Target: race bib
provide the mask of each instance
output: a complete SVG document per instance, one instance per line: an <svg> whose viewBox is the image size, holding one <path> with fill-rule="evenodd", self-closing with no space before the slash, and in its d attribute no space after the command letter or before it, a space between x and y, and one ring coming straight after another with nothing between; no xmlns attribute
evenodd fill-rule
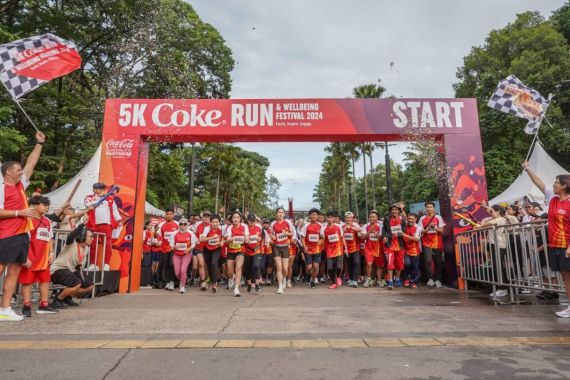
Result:
<svg viewBox="0 0 570 380"><path fill-rule="evenodd" d="M397 234L402 233L402 229L400 225L396 226L391 226L391 230L392 234Z"/></svg>
<svg viewBox="0 0 570 380"><path fill-rule="evenodd" d="M182 251L186 250L188 247L187 248L187 243L176 243L175 246L175 250Z"/></svg>
<svg viewBox="0 0 570 380"><path fill-rule="evenodd" d="M48 241L50 240L50 233L48 229L44 227L39 227L41 228L37 228L36 234L36 238L37 240Z"/></svg>
<svg viewBox="0 0 570 380"><path fill-rule="evenodd" d="M566 215L566 210L561 208L559 209L558 210L558 214L561 215Z"/></svg>
<svg viewBox="0 0 570 380"><path fill-rule="evenodd" d="M282 241L287 239L288 237L286 233L283 232L278 234L277 233L276 237L278 241Z"/></svg>
<svg viewBox="0 0 570 380"><path fill-rule="evenodd" d="M219 238L213 238L207 241L208 245L213 246L218 245L219 241Z"/></svg>
<svg viewBox="0 0 570 380"><path fill-rule="evenodd" d="M232 244L232 245L236 245L240 246L240 245L244 244L245 240L245 237L243 236L234 236L234 238Z"/></svg>
<svg viewBox="0 0 570 380"><path fill-rule="evenodd" d="M354 240L354 236L353 233L345 233L344 236L345 241L352 241Z"/></svg>
<svg viewBox="0 0 570 380"><path fill-rule="evenodd" d="M375 234L370 234L368 237L370 241L377 241L379 240L377 235Z"/></svg>
<svg viewBox="0 0 570 380"><path fill-rule="evenodd" d="M173 238L175 234L175 232L165 232L164 235L164 239L165 239L169 241L171 241Z"/></svg>
<svg viewBox="0 0 570 380"><path fill-rule="evenodd" d="M319 240L319 235L317 234L309 234L308 237L308 241L313 243L317 243Z"/></svg>
<svg viewBox="0 0 570 380"><path fill-rule="evenodd" d="M332 235L327 235L328 240L330 243L334 243L339 241L339 238L337 234L330 234Z"/></svg>

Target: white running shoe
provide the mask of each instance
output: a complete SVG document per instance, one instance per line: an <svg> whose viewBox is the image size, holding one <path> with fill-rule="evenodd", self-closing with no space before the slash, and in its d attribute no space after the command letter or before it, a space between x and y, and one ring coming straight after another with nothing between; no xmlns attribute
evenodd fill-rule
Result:
<svg viewBox="0 0 570 380"><path fill-rule="evenodd" d="M427 283L427 287L434 287L435 285L434 281L431 279L429 279Z"/></svg>
<svg viewBox="0 0 570 380"><path fill-rule="evenodd" d="M165 288L169 290L174 290L174 282L172 281L170 282L168 282Z"/></svg>
<svg viewBox="0 0 570 380"><path fill-rule="evenodd" d="M292 286L291 280L287 280L286 285L287 288L291 288Z"/></svg>
<svg viewBox="0 0 570 380"><path fill-rule="evenodd" d="M233 289L235 285L235 281L233 279L230 279L229 281L228 279L228 283L229 289Z"/></svg>
<svg viewBox="0 0 570 380"><path fill-rule="evenodd" d="M568 309L562 311L556 312L557 317L564 318L570 318L570 308L566 308Z"/></svg>
<svg viewBox="0 0 570 380"><path fill-rule="evenodd" d="M110 271L110 267L109 264L105 264L103 270L106 271Z"/></svg>
<svg viewBox="0 0 570 380"><path fill-rule="evenodd" d="M181 286L180 289L180 293L182 294L186 293L186 288L183 286Z"/></svg>
<svg viewBox="0 0 570 380"><path fill-rule="evenodd" d="M25 318L24 317L18 314L10 307L6 308L0 308L0 322L17 321L21 321Z"/></svg>
<svg viewBox="0 0 570 380"><path fill-rule="evenodd" d="M438 280L436 280L435 283L435 287L438 288L442 288L442 283Z"/></svg>
<svg viewBox="0 0 570 380"><path fill-rule="evenodd" d="M507 295L507 291L505 290L497 290L489 295L491 296L489 297L503 297Z"/></svg>
<svg viewBox="0 0 570 380"><path fill-rule="evenodd" d="M284 290L282 286L279 286L278 291L277 289L277 294L283 294L284 292Z"/></svg>
<svg viewBox="0 0 570 380"><path fill-rule="evenodd" d="M319 283L319 282L318 278L315 278L313 282L314 282L315 285L318 285Z"/></svg>
<svg viewBox="0 0 570 380"><path fill-rule="evenodd" d="M363 287L367 288L370 287L371 280L370 278L366 278L366 280L364 282Z"/></svg>
<svg viewBox="0 0 570 380"><path fill-rule="evenodd" d="M241 297L241 294L238 286L237 285L234 289L234 291L233 296L236 297Z"/></svg>
<svg viewBox="0 0 570 380"><path fill-rule="evenodd" d="M87 271L90 272L97 271L100 269L94 264L92 264L88 266Z"/></svg>

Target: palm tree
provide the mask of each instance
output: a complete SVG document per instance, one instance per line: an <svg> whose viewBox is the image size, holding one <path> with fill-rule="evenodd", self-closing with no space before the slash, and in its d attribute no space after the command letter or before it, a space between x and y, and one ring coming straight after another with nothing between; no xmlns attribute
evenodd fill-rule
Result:
<svg viewBox="0 0 570 380"><path fill-rule="evenodd" d="M366 152L368 153L370 161L370 168L372 192L372 208L376 207L376 199L374 187L374 169L372 157L373 146L372 143L363 143L361 147L364 167L364 178L365 200L366 213L368 210L368 192L366 176ZM355 98L380 98L386 90L380 83L380 78L377 84L367 84L358 86L353 89L353 94Z"/></svg>

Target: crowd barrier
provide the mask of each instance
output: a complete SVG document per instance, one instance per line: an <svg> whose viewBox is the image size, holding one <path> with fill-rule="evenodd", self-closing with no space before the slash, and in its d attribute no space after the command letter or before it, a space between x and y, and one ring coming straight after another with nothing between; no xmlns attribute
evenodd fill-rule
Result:
<svg viewBox="0 0 570 380"><path fill-rule="evenodd" d="M498 288L508 290L511 301L515 302L521 292L527 292L532 290L564 293L564 286L560 273L552 271L549 263L547 242L548 237L546 220L526 223L508 224L501 226L494 226L458 233L456 239L460 260L459 264L461 276L467 289L470 283L488 284L492 287L494 293Z"/></svg>
<svg viewBox="0 0 570 380"><path fill-rule="evenodd" d="M83 275L87 276L95 285L92 292L92 298L95 296L97 287L103 284L105 276L105 271L101 270L95 270L96 268L91 267L91 256L89 253L90 248L87 246L86 255L86 259L82 268ZM106 254L106 242L107 236L103 233L94 233L94 239L98 239L98 244L96 244L96 249L94 257L94 264L99 267L105 264L100 265L97 263L104 263ZM63 248L70 231L65 230L53 229L54 239L54 249L56 257L59 255ZM32 288L32 298L35 299L39 293L39 288L38 284L34 284ZM0 296L2 296L4 292L3 282L5 277L5 270L4 274L0 279ZM62 286L52 284L50 286L50 293L55 290L56 291L62 288ZM19 295L19 285L15 293ZM18 297L18 303L21 302L21 297Z"/></svg>

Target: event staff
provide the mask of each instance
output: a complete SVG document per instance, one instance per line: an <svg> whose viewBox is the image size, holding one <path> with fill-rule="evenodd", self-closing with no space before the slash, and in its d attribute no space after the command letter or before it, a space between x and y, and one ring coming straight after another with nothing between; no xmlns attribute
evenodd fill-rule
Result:
<svg viewBox="0 0 570 380"><path fill-rule="evenodd" d="M232 224L227 227L224 239L227 244L227 267L229 281L235 274L234 291L234 296L240 298L241 294L239 290L241 283L243 263L244 263L245 246L249 241L248 237L249 233L248 226L242 223L242 214L236 211L231 216ZM232 287L230 283L230 289Z"/></svg>
<svg viewBox="0 0 570 380"><path fill-rule="evenodd" d="M277 273L276 274L278 285L277 294L283 294L286 286L286 281L289 265L289 248L291 239L295 236L295 228L292 222L285 218L285 210L281 207L276 210L276 220L271 223L270 227L271 233L271 237L273 244L273 253L275 265Z"/></svg>
<svg viewBox="0 0 570 380"><path fill-rule="evenodd" d="M213 215L210 220L210 225L205 228L199 238L200 241L203 245L203 251L205 262L207 266L211 284L211 293L217 293L217 284L220 278L220 273L219 269L221 254L223 233L220 227L220 215Z"/></svg>
<svg viewBox="0 0 570 380"><path fill-rule="evenodd" d="M172 263L172 259L174 243L173 237L178 230L178 222L174 221L174 213L173 209L167 209L165 215L165 221L158 225L159 234L162 241L161 248L161 255L158 270L161 276L161 284L165 284L165 290L174 291L174 273Z"/></svg>
<svg viewBox="0 0 570 380"><path fill-rule="evenodd" d="M29 180L40 157L45 138L44 134L38 131L35 136L36 144L29 156L23 168L20 163L13 161L7 161L2 164L0 170L4 181L0 185L0 277L4 275L2 300L0 304L0 321L21 321L23 317L14 312L10 306L10 302L15 290L22 264L26 263L29 247L29 232L31 224L29 218L35 217L35 212L28 207L25 191L29 184Z"/></svg>
<svg viewBox="0 0 570 380"><path fill-rule="evenodd" d="M358 278L360 274L360 269L361 265L360 261L361 257L359 251L358 233L361 231L361 227L354 220L354 214L350 211L345 213L345 223L342 228L348 257L347 264L348 262L349 287L358 288Z"/></svg>
<svg viewBox="0 0 570 380"><path fill-rule="evenodd" d="M112 256L112 233L113 229L117 228L122 219L114 199L114 195L110 195L106 196L106 191L107 187L104 183L98 182L93 185L93 194L89 195L84 199L84 203L88 210L87 214L88 218L87 226L92 232L105 234L104 269L106 271L110 270L109 264ZM89 270L95 270L97 266L97 257L101 257L101 252L97 249L102 237L93 240L90 249L90 265ZM101 202L99 202L104 196L106 198Z"/></svg>
<svg viewBox="0 0 570 380"><path fill-rule="evenodd" d="M314 289L319 282L318 279L319 267L321 260L321 242L320 231L322 226L318 221L319 215L320 213L318 209L312 208L309 212L309 223L304 225L301 231L301 240L304 248L306 268L306 272L310 275L309 287Z"/></svg>
<svg viewBox="0 0 570 380"><path fill-rule="evenodd" d="M564 281L568 299L570 299L570 175L566 174L557 176L552 188L546 186L542 180L530 169L526 160L522 166L528 174L535 185L545 194L546 200L549 204L548 211L548 261L552 270L561 272ZM570 304L566 309L555 313L559 318L570 318Z"/></svg>
<svg viewBox="0 0 570 380"><path fill-rule="evenodd" d="M442 288L441 279L443 256L443 242L442 235L445 224L442 217L436 214L435 206L434 202L429 201L425 203L426 215L422 216L418 222L422 231L422 250L424 261L424 271L428 287L433 287ZM434 263L435 271L432 268L432 262Z"/></svg>

